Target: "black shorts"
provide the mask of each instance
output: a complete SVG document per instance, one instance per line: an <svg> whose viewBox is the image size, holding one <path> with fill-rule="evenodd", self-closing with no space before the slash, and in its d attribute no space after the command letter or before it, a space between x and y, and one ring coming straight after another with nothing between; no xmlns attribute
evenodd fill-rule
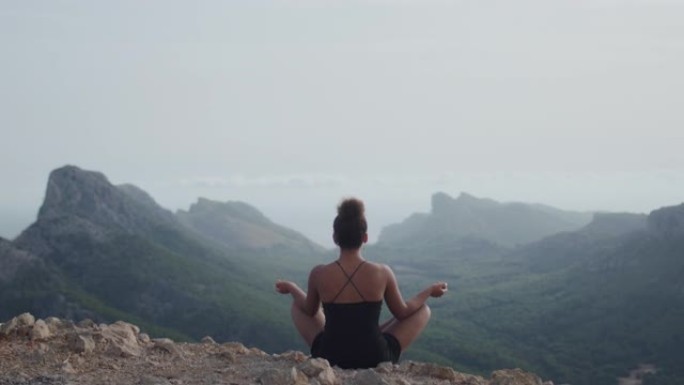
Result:
<svg viewBox="0 0 684 385"><path fill-rule="evenodd" d="M336 365L342 368L349 369L356 369L373 367L377 366L380 362L387 362L398 363L401 353L401 347L399 342L395 336L389 333L382 333L381 336L385 343L381 345L387 346L383 352L374 357L366 357L360 358L364 354L358 355L359 360L353 360L349 361L343 360L337 361L336 358L337 355L333 346L327 346L324 342L324 332L320 332L315 338L311 347L311 353L312 357L318 357L327 359L333 367Z"/></svg>
<svg viewBox="0 0 684 385"><path fill-rule="evenodd" d="M401 346L399 342L395 336L389 333L383 333L383 337L386 339L390 355L390 361L393 363L398 363L401 353Z"/></svg>

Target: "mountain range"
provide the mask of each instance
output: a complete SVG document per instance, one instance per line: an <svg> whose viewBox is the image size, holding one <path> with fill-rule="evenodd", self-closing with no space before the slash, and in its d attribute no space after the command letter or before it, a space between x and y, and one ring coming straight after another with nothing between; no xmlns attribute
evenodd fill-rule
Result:
<svg viewBox="0 0 684 385"><path fill-rule="evenodd" d="M658 366L658 374L647 379L649 385L684 379L684 282L684 205L657 209L648 215L625 213L593 213L571 212L537 204L497 202L463 193L456 198L439 192L433 196L431 212L410 215L404 222L384 228L377 243L364 248L365 257L392 265L406 296L439 278L451 283L448 297L431 302L434 316L429 328L404 356L451 365L460 370L482 373L503 367L522 367L558 381L579 384L608 384L642 362ZM289 321L289 301L273 292L273 280L288 276L303 285L310 267L333 260L336 254L317 245L299 233L275 223L245 202L217 202L201 198L186 211L171 212L157 204L146 192L132 185L113 186L103 174L67 166L52 171L37 220L13 240L0 239L0 321L21 313L108 322L121 319L138 324L150 334L195 341L208 334L221 341L239 341L273 352L304 348Z"/></svg>
<svg viewBox="0 0 684 385"><path fill-rule="evenodd" d="M539 204L513 203L500 203L490 199L482 199L463 192L455 199L444 193L437 193L432 196L431 203L432 208L430 213L415 213L401 223L385 227L381 232L378 240L378 244L393 244L401 246L420 246L452 241L457 241L468 238L485 240L505 246L512 246L529 243L560 232L575 230L589 223L592 218L592 213L587 213L566 211Z"/></svg>
<svg viewBox="0 0 684 385"><path fill-rule="evenodd" d="M294 262L312 264L323 260L324 250L300 235L273 223L249 206L238 202L220 203L202 199L187 212L173 213L161 207L145 192L131 185L113 186L102 174L68 166L53 171L49 178L45 199L36 221L11 242L0 241L0 262L2 266L0 301L0 317L8 317L18 312L29 311L41 316L55 315L75 319L113 320L120 318L139 322L154 333L168 335L181 339L197 339L209 334L224 340L245 340L271 350L283 350L297 342L286 321L280 322L289 307L282 301L278 301L270 289L279 274L301 274L301 269L290 269ZM247 238L245 229L256 236ZM266 326L270 333L262 333Z"/></svg>

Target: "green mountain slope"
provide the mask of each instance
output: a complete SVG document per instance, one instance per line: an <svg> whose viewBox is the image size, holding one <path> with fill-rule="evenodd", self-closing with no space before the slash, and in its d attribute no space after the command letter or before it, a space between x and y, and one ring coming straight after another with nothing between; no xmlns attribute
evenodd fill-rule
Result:
<svg viewBox="0 0 684 385"><path fill-rule="evenodd" d="M287 269L291 269L291 253L281 256L219 242L185 225L172 213L160 207L147 194L132 186L119 187L111 185L103 175L68 166L54 171L50 177L46 197L37 221L23 232L11 245L14 251L31 255L39 264L25 266L25 277L41 273L50 278L37 284L41 288L33 290L22 274L15 274L4 283L18 296L14 306L1 306L0 315L7 317L22 311L29 311L40 316L51 315L63 316L86 315L92 318L110 321L120 318L139 323L153 332L197 339L208 334L219 340L237 340L275 351L299 346L299 342L284 314L288 313L288 304L272 292L273 281ZM311 261L322 259L322 251L311 244L307 252L303 249L298 250L300 258ZM240 218L261 235L272 236L267 228L260 227L263 223ZM48 300L40 300L42 293L48 293ZM45 306L51 300L55 305Z"/></svg>
<svg viewBox="0 0 684 385"><path fill-rule="evenodd" d="M654 363L664 374L681 381L684 364L684 349L681 343L684 336L684 268L684 206L656 210L648 217L624 214L600 214L592 223L577 231L558 234L522 247L498 250L490 245L467 252L445 244L415 248L379 248L368 250L380 254L394 266L408 266L418 258L431 262L411 269L399 269L397 276L406 287L416 288L438 278L451 282L449 296L432 302L434 318L424 337L417 342L415 358L429 357L467 370L485 372L497 367L521 366L561 383L584 384L617 384L617 378L641 363Z"/></svg>

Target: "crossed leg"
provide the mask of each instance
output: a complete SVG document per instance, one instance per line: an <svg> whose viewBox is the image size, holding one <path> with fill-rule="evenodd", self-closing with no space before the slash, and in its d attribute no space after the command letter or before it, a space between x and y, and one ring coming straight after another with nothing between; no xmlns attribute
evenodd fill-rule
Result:
<svg viewBox="0 0 684 385"><path fill-rule="evenodd" d="M293 303L291 309L291 314L293 322L299 333L308 345L310 348L317 334L323 331L325 323L325 317L321 308L318 311L314 316L310 316L305 313Z"/></svg>
<svg viewBox="0 0 684 385"><path fill-rule="evenodd" d="M426 304L410 316L402 320L398 320L393 318L379 326L382 332L392 334L399 341L402 351L406 350L410 344L414 341L427 325L431 315L431 311L428 305Z"/></svg>
<svg viewBox="0 0 684 385"><path fill-rule="evenodd" d="M402 320L398 320L393 318L382 324L380 328L382 332L391 334L399 341L402 351L406 350L424 329L429 321L431 314L430 307L426 304L410 316ZM311 346L316 336L323 331L325 323L325 317L321 308L314 316L309 316L303 312L293 303L291 309L291 313L294 325L309 347Z"/></svg>

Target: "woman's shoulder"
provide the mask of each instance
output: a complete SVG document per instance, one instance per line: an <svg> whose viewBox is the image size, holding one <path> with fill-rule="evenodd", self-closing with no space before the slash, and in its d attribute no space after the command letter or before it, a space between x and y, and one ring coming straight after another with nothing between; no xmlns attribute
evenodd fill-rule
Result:
<svg viewBox="0 0 684 385"><path fill-rule="evenodd" d="M310 275L318 274L322 271L328 268L329 264L320 264L313 267L310 272Z"/></svg>
<svg viewBox="0 0 684 385"><path fill-rule="evenodd" d="M365 260L362 264L363 264L362 270L364 270L367 272L372 272L383 275L387 273L391 273L391 268L386 264L369 261ZM311 276L317 276L322 274L324 275L334 270L337 271L340 267L334 262L326 264L320 264L313 267L310 273Z"/></svg>
<svg viewBox="0 0 684 385"><path fill-rule="evenodd" d="M386 270L384 269L389 269L389 267L388 265L383 263L375 262L369 260L365 260L365 264L366 264L372 267L372 268Z"/></svg>
<svg viewBox="0 0 684 385"><path fill-rule="evenodd" d="M377 269L383 269L387 266L386 265L381 263L375 262L369 260L365 260L364 263L372 268Z"/></svg>
<svg viewBox="0 0 684 385"><path fill-rule="evenodd" d="M388 272L392 272L391 271L390 267L386 264L369 261L364 262L367 264L369 269L378 275L380 275L385 276Z"/></svg>

